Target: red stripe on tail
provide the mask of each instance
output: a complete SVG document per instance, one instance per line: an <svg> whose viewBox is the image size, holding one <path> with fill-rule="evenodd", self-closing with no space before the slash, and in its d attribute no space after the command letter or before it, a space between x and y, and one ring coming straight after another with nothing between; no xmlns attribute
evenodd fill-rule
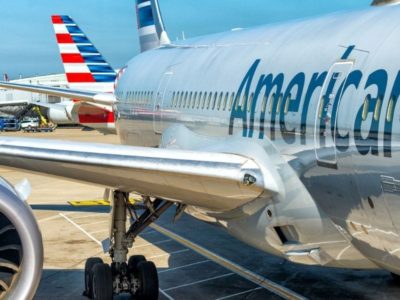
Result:
<svg viewBox="0 0 400 300"><path fill-rule="evenodd" d="M62 24L64 23L61 17L62 16L57 15L53 15L55 16L52 16L52 23L55 24Z"/></svg>
<svg viewBox="0 0 400 300"><path fill-rule="evenodd" d="M81 54L61 54L63 64L64 63L83 63L85 62L84 59Z"/></svg>
<svg viewBox="0 0 400 300"><path fill-rule="evenodd" d="M77 83L81 82L83 83L96 82L92 74L90 73L67 73L66 75L69 83Z"/></svg>
<svg viewBox="0 0 400 300"><path fill-rule="evenodd" d="M70 43L74 43L74 42L70 34L56 34L57 42L60 44Z"/></svg>

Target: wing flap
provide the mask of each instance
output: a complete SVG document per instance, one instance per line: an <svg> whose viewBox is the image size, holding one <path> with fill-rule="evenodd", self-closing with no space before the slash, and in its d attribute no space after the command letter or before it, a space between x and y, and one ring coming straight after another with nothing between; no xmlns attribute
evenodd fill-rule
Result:
<svg viewBox="0 0 400 300"><path fill-rule="evenodd" d="M99 93L86 91L82 91L63 88L50 87L37 85L17 84L18 83L2 82L0 81L0 88L12 89L30 92L49 95L54 96L68 98L85 102L94 103L104 105L111 105L117 101L114 95L110 93Z"/></svg>
<svg viewBox="0 0 400 300"><path fill-rule="evenodd" d="M256 199L262 195L268 194L272 195L276 193L274 179L269 174L265 174L254 160L238 155L221 153L148 148L113 145L16 138L0 138L0 164L10 167L67 178L74 180L95 184L130 192L137 192L141 194L162 198L173 201L219 211L231 210Z"/></svg>

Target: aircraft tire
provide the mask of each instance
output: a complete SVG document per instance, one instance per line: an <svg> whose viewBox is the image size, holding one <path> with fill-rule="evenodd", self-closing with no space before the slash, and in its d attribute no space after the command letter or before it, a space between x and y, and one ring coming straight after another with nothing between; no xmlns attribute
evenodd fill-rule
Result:
<svg viewBox="0 0 400 300"><path fill-rule="evenodd" d="M85 282L85 288L84 295L90 298L92 298L93 293L92 292L92 273L93 267L97 264L102 264L103 262L104 261L100 258L96 257L91 257L86 261L85 266L84 276Z"/></svg>
<svg viewBox="0 0 400 300"><path fill-rule="evenodd" d="M398 284L400 284L400 275L393 273L391 273L393 280Z"/></svg>
<svg viewBox="0 0 400 300"><path fill-rule="evenodd" d="M157 300L159 295L159 288L158 275L156 267L153 262L146 261L144 262L140 262L137 266L137 274L140 285L139 291L136 296L141 300Z"/></svg>
<svg viewBox="0 0 400 300"><path fill-rule="evenodd" d="M93 300L113 300L113 281L111 267L107 264L97 264L93 266L92 273L92 278Z"/></svg>
<svg viewBox="0 0 400 300"><path fill-rule="evenodd" d="M132 275L136 274L137 267L139 263L147 261L145 257L146 256L140 255L134 255L130 257L129 256L128 265L128 270L129 274L133 274Z"/></svg>

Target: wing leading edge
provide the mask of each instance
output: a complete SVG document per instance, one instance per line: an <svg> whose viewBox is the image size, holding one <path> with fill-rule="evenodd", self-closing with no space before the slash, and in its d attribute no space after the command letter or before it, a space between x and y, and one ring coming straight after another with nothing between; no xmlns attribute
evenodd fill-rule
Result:
<svg viewBox="0 0 400 300"><path fill-rule="evenodd" d="M223 211L231 210L256 199L262 196L271 196L279 192L272 174L265 174L254 160L236 154L146 148L116 145L98 144L33 139L11 138L0 138L0 164L14 168L36 172L104 186L129 192L135 192L212 210Z"/></svg>

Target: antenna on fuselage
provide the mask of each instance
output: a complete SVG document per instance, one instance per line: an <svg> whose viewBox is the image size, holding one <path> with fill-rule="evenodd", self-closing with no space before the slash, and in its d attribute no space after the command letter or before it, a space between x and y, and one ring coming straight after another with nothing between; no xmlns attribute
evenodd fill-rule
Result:
<svg viewBox="0 0 400 300"><path fill-rule="evenodd" d="M391 5L395 5L400 4L400 0L373 0L373 3L372 1L371 6L378 6Z"/></svg>

